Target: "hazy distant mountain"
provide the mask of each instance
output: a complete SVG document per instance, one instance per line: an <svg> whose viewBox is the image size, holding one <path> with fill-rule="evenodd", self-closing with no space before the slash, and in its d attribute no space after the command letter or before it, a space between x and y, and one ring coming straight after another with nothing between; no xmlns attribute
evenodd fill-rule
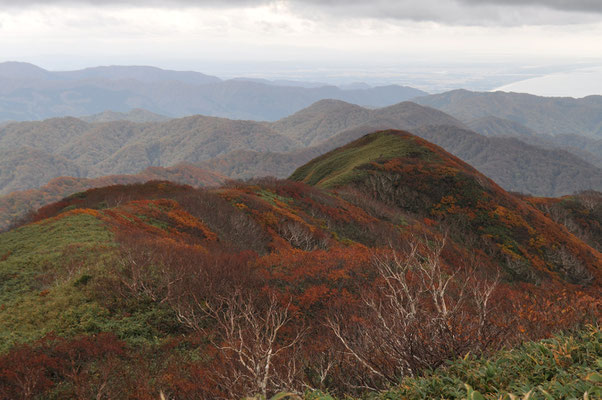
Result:
<svg viewBox="0 0 602 400"><path fill-rule="evenodd" d="M52 179L61 176L67 176L78 177L82 176L81 168L75 163L61 156L48 153L42 150L29 147L22 147L5 151L4 147L0 152L0 194L6 194L15 191L28 189L42 186Z"/></svg>
<svg viewBox="0 0 602 400"><path fill-rule="evenodd" d="M543 196L556 196L574 193L578 191L593 189L598 190L602 189L602 170L567 151L559 149L548 149L528 144L516 138L486 137L473 132L449 126L426 126L413 130L415 134L435 143L467 162L486 175L490 177L507 190L533 194Z"/></svg>
<svg viewBox="0 0 602 400"><path fill-rule="evenodd" d="M468 122L467 124L472 130L485 136L510 137L516 137L524 142L544 148L551 149L563 149L592 164L598 167L602 167L602 140L575 134L564 134L552 135L542 134L531 129L517 122L492 116L490 116Z"/></svg>
<svg viewBox="0 0 602 400"><path fill-rule="evenodd" d="M540 195L561 195L584 189L602 189L602 171L576 156L549 146L545 149L510 138L489 138L471 131L458 120L440 111L408 102L378 109L368 109L336 100L326 100L319 102L291 116L273 123L235 120L202 116L195 116L159 122L136 123L129 121L90 123L74 118L58 118L37 122L12 123L0 129L0 146L3 150L0 193L37 187L58 176L67 175L90 178L118 174L133 174L152 166L167 167L181 163L194 163L232 178L243 178L266 175L287 176L298 166L317 156L376 130L385 129L400 129L409 130L445 148L487 174L507 189ZM37 176L36 168L43 169L44 173Z"/></svg>
<svg viewBox="0 0 602 400"><path fill-rule="evenodd" d="M602 187L602 170L571 153L549 144L544 148L528 144L515 138L487 137L468 130L463 124L448 115L433 109L408 102L382 109L371 110L338 101L321 101L304 110L273 124L276 131L300 141L314 145L304 149L297 149L287 153L263 153L245 151L228 154L202 163L203 167L237 178L249 178L255 176L272 175L285 178L300 164L376 130L389 128L406 129L442 147L485 173L506 189L540 195L553 196L572 193L576 191Z"/></svg>
<svg viewBox="0 0 602 400"><path fill-rule="evenodd" d="M148 122L161 122L169 120L171 118L142 109L134 109L126 113L111 111L105 111L105 112L88 116L79 117L79 119L89 123L103 122L124 121L137 122L141 123Z"/></svg>
<svg viewBox="0 0 602 400"><path fill-rule="evenodd" d="M467 126L474 131L485 136L517 136L522 137L539 135L539 133L515 121L492 116L487 116L467 122Z"/></svg>
<svg viewBox="0 0 602 400"><path fill-rule="evenodd" d="M289 115L322 99L332 98L372 107L381 107L395 104L427 93L416 89L395 85L371 88L360 87L352 90L343 89L333 86L317 86L283 81L267 82L259 80L238 79L223 81L218 78L195 72L168 71L152 67L126 66L99 67L67 72L50 72L30 64L9 62L0 64L0 120L36 120L66 116L83 116L102 113L108 110L126 113L135 108L142 108L154 113L171 117L178 117L199 114L240 119L275 120Z"/></svg>
<svg viewBox="0 0 602 400"><path fill-rule="evenodd" d="M446 114L437 110L421 106L411 102L405 102L379 109L368 109L341 101L331 100L322 100L303 110L274 123L275 130L306 145L315 145L338 134L342 131L362 125L377 127L388 126L408 130L427 124L464 126L461 122Z"/></svg>
<svg viewBox="0 0 602 400"><path fill-rule="evenodd" d="M35 122L13 123L0 129L0 147L6 152L0 162L9 162L15 166L27 163L27 152L21 149L26 148L47 154L69 163L71 170L48 168L46 174L37 179L30 177L20 181L31 181L30 186L21 184L17 187L5 183L0 185L0 193L37 187L51 179L63 175L90 177L114 174L127 174L136 173L150 166L170 166L185 162L198 162L237 150L277 151L284 152L300 146L297 142L274 131L268 124L251 121L241 121L212 117L194 116L185 118L153 123L135 123L127 121L117 121L102 123L87 123L75 118L64 118ZM19 177L21 169L7 165L2 172ZM17 163L14 158L20 151L22 163ZM39 161L32 160L33 165Z"/></svg>
<svg viewBox="0 0 602 400"><path fill-rule="evenodd" d="M80 70L72 71L51 72L31 64L20 62L6 62L0 64L0 77L5 78L17 79L40 80L82 81L87 80L133 80L152 83L155 82L182 82L190 84L204 84L217 83L221 81L219 78L192 71L173 71L147 66L104 66L88 68Z"/></svg>
<svg viewBox="0 0 602 400"><path fill-rule="evenodd" d="M465 90L455 90L449 92L417 98L412 101L439 109L467 123L481 118L496 117L518 122L528 128L540 133L549 135L564 134L575 134L602 138L602 96L591 96L579 99L567 98L541 97L527 94L498 92L473 92Z"/></svg>
<svg viewBox="0 0 602 400"><path fill-rule="evenodd" d="M50 79L52 75L50 72L31 64L22 62L5 62L0 64L0 78L21 79L35 80Z"/></svg>
<svg viewBox="0 0 602 400"><path fill-rule="evenodd" d="M62 79L74 81L89 80L97 79L100 80L133 80L150 83L161 82L181 82L196 85L202 85L222 82L219 78L197 72L189 71L178 71L164 70L159 68L147 66L100 66L76 71L56 72L51 74Z"/></svg>

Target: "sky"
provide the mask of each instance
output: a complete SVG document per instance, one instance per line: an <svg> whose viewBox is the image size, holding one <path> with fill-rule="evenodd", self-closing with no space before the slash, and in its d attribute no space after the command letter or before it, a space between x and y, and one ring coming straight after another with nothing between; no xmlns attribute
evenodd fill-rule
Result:
<svg viewBox="0 0 602 400"><path fill-rule="evenodd" d="M602 88L580 84L571 86L572 74L583 74L584 70L597 72L588 76L602 82L602 1L597 0L293 0L17 0L0 0L0 61L28 61L50 70L69 70L98 65L152 65L164 68L197 71L228 78L238 76L308 80L333 83L367 82L371 84L400 83L436 92L458 87L480 90L489 90L514 84L516 89L517 82L555 76L559 95L601 94ZM525 86L532 92L537 91L535 84Z"/></svg>

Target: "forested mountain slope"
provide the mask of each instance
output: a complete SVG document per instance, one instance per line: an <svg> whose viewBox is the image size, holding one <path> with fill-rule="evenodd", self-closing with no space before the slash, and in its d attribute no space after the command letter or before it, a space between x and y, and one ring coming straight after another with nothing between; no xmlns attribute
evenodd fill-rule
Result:
<svg viewBox="0 0 602 400"><path fill-rule="evenodd" d="M173 167L149 167L137 174L127 175L110 175L97 178L79 178L71 176L64 176L53 179L39 188L15 191L0 197L0 230L7 228L13 223L17 223L20 219L25 218L28 212L32 212L45 205L51 203L75 193L83 191L87 189L119 184L141 183L153 180L166 180L176 183L186 184L197 187L208 187L219 186L227 180L226 176L189 164L180 164Z"/></svg>
<svg viewBox="0 0 602 400"><path fill-rule="evenodd" d="M602 96L590 96L580 99L556 97L542 97L521 93L491 92L475 92L462 89L418 98L411 100L420 104L436 108L466 122L491 116L514 121L540 133L552 135L561 134L576 134L598 138L602 138Z"/></svg>
<svg viewBox="0 0 602 400"><path fill-rule="evenodd" d="M502 137L486 137L469 130L456 120L427 108L420 108L412 103L405 103L382 110L361 110L357 107L337 102L322 103L327 111L337 107L332 113L338 117L333 119L317 112L319 103L302 118L303 112L296 114L282 126L291 130L280 131L295 138L306 136L313 142L317 141L317 145L285 153L232 153L203 163L203 167L215 170L234 178L249 178L255 176L272 175L284 178L302 162L306 162L315 156L347 143L377 129L406 129L444 148L481 171L508 190L547 196L557 196L590 189L602 190L602 170L574 154L582 154L584 150L565 151L542 139ZM395 108L398 118L386 117L387 112ZM314 136L323 130L329 133L318 136L326 139L319 142ZM545 146L529 145L524 141L535 141ZM332 133L334 126L341 127L341 131ZM588 158L595 162L597 158L590 154ZM306 124L301 121L311 121Z"/></svg>

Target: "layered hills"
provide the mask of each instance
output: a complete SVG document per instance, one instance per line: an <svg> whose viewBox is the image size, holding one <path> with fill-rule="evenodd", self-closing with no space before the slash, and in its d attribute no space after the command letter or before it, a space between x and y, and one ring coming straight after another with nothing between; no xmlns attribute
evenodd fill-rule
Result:
<svg viewBox="0 0 602 400"><path fill-rule="evenodd" d="M293 86L284 82L261 82L246 80L224 80L195 72L162 70L158 68L141 66L111 66L91 68L77 71L51 72L30 64L9 62L0 64L0 120L35 120L68 116L81 116L102 113L108 110L125 113L137 107L168 117L181 117L196 114L233 118L260 120L275 120L291 114L321 99L334 98L374 107L382 107L427 94L417 89L397 85L346 90L333 86L305 87Z"/></svg>
<svg viewBox="0 0 602 400"><path fill-rule="evenodd" d="M469 122L483 118L495 117L516 122L534 131L544 134L552 135L563 134L575 134L597 138L602 138L602 96L590 96L580 99L556 97L541 97L522 93L490 92L475 92L461 89L444 93L413 99L417 103L439 109L465 122Z"/></svg>
<svg viewBox="0 0 602 400"><path fill-rule="evenodd" d="M166 180L176 183L186 184L197 187L208 187L219 186L227 180L226 176L189 164L180 164L173 167L149 167L137 174L123 175L109 175L96 178L80 178L73 176L63 176L55 178L38 188L25 190L15 191L4 196L0 197L0 228L5 228L21 219L26 217L27 213L36 210L44 205L51 203L75 193L88 189L119 184L141 183L154 180Z"/></svg>
<svg viewBox="0 0 602 400"><path fill-rule="evenodd" d="M18 227L0 235L0 393L10 399L29 376L37 377L29 389L33 396L50 398L95 397L99 393L112 398L228 399L317 389L339 396L360 396L398 384L403 377L417 376L456 357L484 353L599 319L602 255L538 209L532 201L507 192L471 166L432 143L404 131L387 130L372 133L315 158L295 171L290 180L262 179L201 190L164 181L98 188L79 193L39 209Z"/></svg>
<svg viewBox="0 0 602 400"><path fill-rule="evenodd" d="M537 136L527 139L510 135L488 137L476 133L461 122L446 114L408 102L382 109L370 110L336 101L322 101L306 109L275 123L276 130L297 140L305 139L311 146L284 154L271 152L263 155L256 152L236 152L203 163L204 168L213 169L234 178L247 178L267 174L283 177L292 172L302 162L306 162L317 155L343 145L374 130L392 128L409 130L413 133L441 146L483 172L508 190L548 196L556 196L589 189L600 190L602 186L601 169L583 158L597 163L598 157L575 147L566 147L560 142L546 141L544 137Z"/></svg>
<svg viewBox="0 0 602 400"><path fill-rule="evenodd" d="M39 188L56 177L96 178L108 175L136 174L150 166L170 167L182 163L193 163L203 168L231 178L243 179L260 176L286 177L299 166L315 157L375 130L392 128L408 130L439 145L485 173L506 189L545 196L567 195L577 191L602 188L602 175L599 168L583 160L588 159L597 164L592 139L577 136L549 136L554 142L539 135L514 137L486 137L469 130L465 124L441 111L407 102L379 109L368 109L336 100L324 100L275 123L233 120L212 117L196 116L157 122L133 122L124 119L143 118L161 118L142 111L93 117L94 120L115 119L109 122L88 122L71 117L32 122L12 123L0 128L1 164L0 194ZM38 200L32 199L25 204L39 204ZM573 143L565 150L558 150L565 144ZM60 197L44 197L48 200L56 200ZM67 193L59 191L49 191L62 195Z"/></svg>
<svg viewBox="0 0 602 400"><path fill-rule="evenodd" d="M0 188L1 193L38 187L41 179L46 183L53 178L63 175L78 177L96 177L112 174L128 174L137 173L150 166L171 166L184 162L198 162L239 149L258 150L287 151L297 146L294 140L278 134L265 124L249 121L237 121L211 117L196 116L154 123L137 123L122 121L90 124L75 118L53 119L39 122L14 123L0 129L0 145L6 155L0 161L3 165L2 171L8 174ZM45 169L46 175L39 174L28 166L37 164L48 161ZM60 160L55 168L52 164L52 158ZM27 157L33 150L37 152L31 157ZM28 187L24 182L30 182Z"/></svg>

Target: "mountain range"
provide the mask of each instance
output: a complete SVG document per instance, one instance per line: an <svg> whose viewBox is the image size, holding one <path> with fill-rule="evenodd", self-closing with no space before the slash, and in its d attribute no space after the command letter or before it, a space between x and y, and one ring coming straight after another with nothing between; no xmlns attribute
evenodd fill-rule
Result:
<svg viewBox="0 0 602 400"><path fill-rule="evenodd" d="M405 102L379 109L369 109L337 100L322 100L307 108L273 123L233 120L199 115L172 120L143 110L135 110L129 113L106 113L86 118L92 122L70 117L30 122L11 123L0 128L0 194L39 188L58 177L95 178L110 175L136 174L149 167L169 167L184 163L191 163L225 177L241 179L263 176L286 177L300 165L315 157L378 129L405 129L436 143L485 173L508 190L547 196L567 195L581 190L602 189L602 175L599 168L592 164L599 160L589 151L596 151L592 144L596 140L582 136L548 136L574 144L563 150L546 136L522 133L525 129L516 126L510 137L484 136L470 130L468 125L443 112L411 102ZM27 191L31 198L23 204L36 206L68 194L63 190ZM23 213L23 207L4 207L3 221L6 221ZM175 180L180 183L193 184L191 180ZM509 125L496 120L496 127ZM151 121L158 122L132 122L128 119ZM48 197L47 193L55 193L56 197Z"/></svg>
<svg viewBox="0 0 602 400"><path fill-rule="evenodd" d="M264 82L244 79L224 80L196 72L169 71L153 67L137 66L113 66L89 68L77 71L51 72L30 64L13 62L0 63L0 120L26 121L68 116L82 116L102 113L108 110L126 113L135 108L139 108L170 117L180 117L198 114L240 119L265 120L276 120L291 114L321 99L333 98L373 107L382 107L427 94L417 89L395 85L344 90L334 86L305 87L293 85L289 82Z"/></svg>
<svg viewBox="0 0 602 400"><path fill-rule="evenodd" d="M412 99L417 103L435 108L445 112L467 123L484 118L495 117L518 123L533 131L543 134L550 135L575 134L599 139L602 138L602 96L594 95L578 99L567 97L543 97L522 93L492 92L473 92L466 90L461 89L448 92ZM507 124L502 130L507 129Z"/></svg>
<svg viewBox="0 0 602 400"><path fill-rule="evenodd" d="M307 393L307 399L360 398L399 398L393 393L411 389L404 378L421 376L439 367L450 369L452 359L465 364L481 355L580 326L594 326L600 317L602 270L602 254L570 232L567 225L576 223L599 239L600 198L596 196L549 200L511 194L471 166L431 142L405 131L387 130L370 133L302 164L287 180L266 178L205 189L161 181L102 187L81 192L40 208L0 237L0 396L19 399L25 381L30 398L128 398L235 399L260 393L267 398L281 392ZM545 384L557 396L576 391L574 377L563 372L585 353L595 360L596 349L578 349L573 341L561 349L545 343L524 357L539 371L546 365L544 380L568 378L565 385ZM449 388L460 396L473 386L482 391L494 379L480 368L478 378L462 375L465 386ZM583 390L595 388L597 376L584 364L578 386ZM428 394L445 387L433 377ZM561 216L564 209L566 226L550 217ZM499 374L504 363L488 369ZM541 354L552 360L542 365Z"/></svg>

